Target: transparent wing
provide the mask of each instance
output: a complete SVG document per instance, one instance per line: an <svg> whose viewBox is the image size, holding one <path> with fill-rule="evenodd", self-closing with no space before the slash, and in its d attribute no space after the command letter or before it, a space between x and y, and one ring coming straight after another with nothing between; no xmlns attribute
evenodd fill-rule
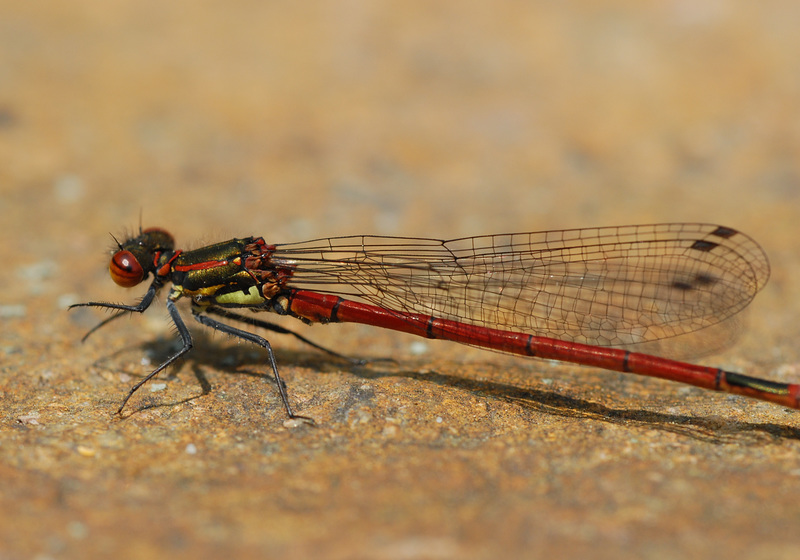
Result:
<svg viewBox="0 0 800 560"><path fill-rule="evenodd" d="M769 278L769 266L765 253L755 241L734 229L710 224L677 223L490 235L449 240L370 236L337 237L276 246L273 263L294 269L290 287L336 294L400 312L419 313L492 328L510 330L595 345L627 345L658 340L696 331L723 321L743 309Z"/></svg>

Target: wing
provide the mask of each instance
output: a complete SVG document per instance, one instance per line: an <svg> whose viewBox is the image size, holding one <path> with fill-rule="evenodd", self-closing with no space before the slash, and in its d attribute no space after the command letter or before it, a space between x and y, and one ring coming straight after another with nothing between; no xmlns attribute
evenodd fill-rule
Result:
<svg viewBox="0 0 800 560"><path fill-rule="evenodd" d="M765 253L755 241L734 229L710 224L676 223L489 235L448 240L371 236L338 237L275 246L272 263L293 268L289 287L331 293L397 311L426 314L472 324L597 345L627 345L658 340L696 331L723 321L742 310L768 280L769 266Z"/></svg>

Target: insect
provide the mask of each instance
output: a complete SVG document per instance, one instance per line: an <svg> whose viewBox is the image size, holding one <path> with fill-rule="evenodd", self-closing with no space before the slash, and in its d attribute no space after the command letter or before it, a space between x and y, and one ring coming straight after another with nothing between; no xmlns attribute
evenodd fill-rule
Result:
<svg viewBox="0 0 800 560"><path fill-rule="evenodd" d="M145 229L119 245L108 266L112 279L122 287L135 287L152 275L149 287L138 305L92 302L72 305L104 308L117 311L85 335L128 313L141 313L150 307L158 291L170 284L166 305L183 347L130 389L117 412L121 412L132 395L144 384L191 349L193 340L175 304L179 299L190 298L192 316L203 325L264 347L283 404L290 419L295 417L270 344L265 338L224 322L219 319L293 335L317 348L325 349L284 327L240 314L233 310L265 311L296 318L306 323L355 322L525 356L558 360L665 379L764 400L795 409L800 408L800 385L768 381L712 367L700 366L631 351L629 347L707 328L741 311L769 279L769 263L758 243L732 228L710 224L670 223L491 235L446 240L362 235L318 239L300 243L270 244L260 237L237 238L188 251L177 250L172 236L161 228Z"/></svg>

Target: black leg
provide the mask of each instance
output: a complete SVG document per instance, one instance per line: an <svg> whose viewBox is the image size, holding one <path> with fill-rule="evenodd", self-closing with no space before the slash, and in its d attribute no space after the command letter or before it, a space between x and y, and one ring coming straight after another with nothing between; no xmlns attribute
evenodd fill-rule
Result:
<svg viewBox="0 0 800 560"><path fill-rule="evenodd" d="M136 391L156 375L192 349L193 344L190 332L183 321L173 300L167 298L166 306L176 328L182 340L183 344L182 348L175 354L169 358L143 379L132 387L117 410L117 414L121 414L121 412L129 400Z"/></svg>
<svg viewBox="0 0 800 560"><path fill-rule="evenodd" d="M294 419L302 419L313 423L313 419L295 414L290 405L284 382L280 376L272 348L269 342L264 338L255 334L227 325L205 315L193 310L193 317L199 322L204 325L227 334L237 337L255 344L264 348L267 352L270 364L273 374L280 396L289 418ZM250 322L245 318L241 318L246 322L255 326L263 326L261 321ZM239 319L238 315L231 313L227 315L224 313L216 313L230 318ZM275 325L279 329L270 329L280 333L282 328ZM267 325L271 325L271 323L263 323ZM289 331L288 334L294 334Z"/></svg>
<svg viewBox="0 0 800 560"><path fill-rule="evenodd" d="M204 310L207 314L214 314L229 319L241 322L258 328L262 328L268 330L281 334L286 334L291 335L308 345L335 357L349 362L354 365L364 365L365 360L356 359L348 357L322 346L291 330L273 323L238 314L219 307L211 307Z"/></svg>
<svg viewBox="0 0 800 560"><path fill-rule="evenodd" d="M68 309L80 307L99 307L109 309L117 310L117 312L99 323L87 332L81 340L83 343L92 334L99 329L114 320L130 312L142 313L151 305L157 292L162 286L161 282L156 278L151 284L147 291L138 304L134 305L128 305L103 302L90 302L71 305Z"/></svg>

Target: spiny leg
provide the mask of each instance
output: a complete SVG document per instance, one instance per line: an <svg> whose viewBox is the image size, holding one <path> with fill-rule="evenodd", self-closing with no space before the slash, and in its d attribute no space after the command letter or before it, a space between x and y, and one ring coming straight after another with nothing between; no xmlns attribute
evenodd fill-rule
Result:
<svg viewBox="0 0 800 560"><path fill-rule="evenodd" d="M190 332L183 321L173 300L167 298L166 306L174 324L181 338L183 345L179 351L169 358L144 378L133 386L123 400L116 414L120 414L130 398L139 388L163 370L192 349L193 344Z"/></svg>
<svg viewBox="0 0 800 560"><path fill-rule="evenodd" d="M158 290L161 288L162 284L158 279L154 279L147 291L138 304L134 305L119 304L104 302L90 302L70 305L68 309L80 307L98 307L108 309L117 310L117 312L97 324L84 335L80 342L85 342L91 334L112 321L128 313L143 313L152 303Z"/></svg>
<svg viewBox="0 0 800 560"><path fill-rule="evenodd" d="M280 397L287 413L290 419L301 419L314 423L313 419L303 416L294 413L289 402L285 385L278 371L277 363L270 343L264 338L255 334L224 324L197 311L193 310L193 317L202 324L211 328L242 339L262 347L267 351L270 364ZM231 313L233 319L239 316Z"/></svg>
<svg viewBox="0 0 800 560"><path fill-rule="evenodd" d="M367 361L346 356L315 343L307 338L291 330L271 322L261 320L231 312L223 308L217 307L206 308L205 312L241 322L252 326L272 331L281 334L286 334L291 335L306 344L312 347L335 357L346 361L354 365L364 365Z"/></svg>

